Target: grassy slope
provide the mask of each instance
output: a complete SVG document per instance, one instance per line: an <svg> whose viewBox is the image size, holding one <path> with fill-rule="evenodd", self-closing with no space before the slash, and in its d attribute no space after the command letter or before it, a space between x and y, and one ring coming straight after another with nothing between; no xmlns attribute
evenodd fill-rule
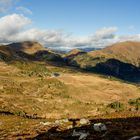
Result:
<svg viewBox="0 0 140 140"><path fill-rule="evenodd" d="M0 114L0 137L3 139L31 138L38 136L41 140L44 134L44 139L48 138L46 137L44 131L48 136L47 131L53 126L46 126L40 125L40 122L44 121L46 122L51 119L68 118L78 118L89 117L93 119L95 115L104 113L109 110L103 109L107 104L117 100L122 102L127 103L129 99L136 98L140 96L139 88L134 85L129 84L114 80L108 79L99 75L80 72L79 73L76 69L62 68L51 66L46 66L42 64L38 63L16 63L9 65L3 62L0 62L0 111L14 114L12 115L5 115ZM119 133L120 136L123 137L129 132L129 137L137 134L140 132L138 128L139 123L136 124L137 131L133 131L133 129L126 130L125 127L131 127L131 123L125 119L119 122L118 118L116 123L112 118L125 117L134 116L138 116L138 112L134 114L133 112L125 113L124 111L124 116L120 116L120 113L112 115L104 116L103 118L111 118L107 121L113 122L113 125L108 126L110 134ZM53 133L52 131L53 137L49 139L63 139L63 136L70 136L73 130L67 130L67 127L71 126L72 121L70 124L59 126L59 132ZM53 72L57 72L61 74L60 77L49 77ZM99 139L99 135L95 134L90 136L90 137L95 139ZM40 117L45 119L32 119L24 118L25 116L35 118ZM99 123L99 118L103 116L97 116L94 121ZM90 126L85 127L86 131L92 131ZM123 126L120 130L120 125ZM100 122L104 122L105 120L100 121ZM132 123L135 123L135 119ZM21 117L16 116L20 115Z"/></svg>
<svg viewBox="0 0 140 140"><path fill-rule="evenodd" d="M60 61L62 63L63 60L60 55L48 49L43 47L42 45L37 42L25 41L27 42L15 43L7 45L0 46L0 60L4 60L5 62L16 61L14 60L25 61L51 61L52 62L56 61Z"/></svg>
<svg viewBox="0 0 140 140"><path fill-rule="evenodd" d="M69 57L70 56L67 57L69 65L81 68L86 70L104 74L111 75L124 79L128 81L139 82L140 80L140 70L139 66L140 62L140 43L138 42L120 42L122 43L117 43L109 47L105 48L101 50L92 51L87 53L79 53L75 55L75 53Z"/></svg>
<svg viewBox="0 0 140 140"><path fill-rule="evenodd" d="M113 44L113 45L101 50L97 51L93 51L88 53L89 56L94 57L98 57L113 58L117 59L123 62L132 64L136 66L139 66L140 60L140 42L133 42L127 41L129 42L124 42Z"/></svg>
<svg viewBox="0 0 140 140"><path fill-rule="evenodd" d="M74 60L81 68L84 68L88 66L94 66L99 63L102 62L104 62L109 59L115 59L120 60L120 61L125 63L129 63L135 66L139 67L140 61L140 43L138 42L120 42L122 43L117 43L111 46L105 48L101 50L92 51L87 53L83 54L76 55L76 56L71 58L73 64L74 64ZM74 52L73 55L75 55L76 54Z"/></svg>
<svg viewBox="0 0 140 140"><path fill-rule="evenodd" d="M56 67L48 64L37 62L16 62L7 64L3 62L0 62L0 112L9 113L13 114L13 116L1 115L0 113L0 120L1 129L0 136L5 136L7 138L12 135L14 137L11 139L15 139L21 135L24 137L29 137L37 135L37 130L41 131L41 130L45 131L50 128L43 128L39 125L40 119L35 120L24 118L25 116L35 118L39 117L42 118L54 119L65 118L75 118L92 117L99 114L115 111L111 109L106 109L106 105L114 101L119 101L125 104L128 110L130 107L127 100L134 99L140 97L140 92L139 88L135 85L129 84L122 81L117 80L104 77L100 75L87 73L66 67ZM60 77L52 77L51 74L55 72L60 73ZM130 114L134 114L131 112L128 114L124 113L126 118ZM12 52L10 50L10 54L5 54L11 56ZM117 118L120 114L119 112L117 117L117 115L113 116ZM109 114L109 117L112 117L112 114ZM138 116L136 112L134 116ZM17 117L18 115L23 117ZM14 128L11 126L16 126Z"/></svg>
<svg viewBox="0 0 140 140"><path fill-rule="evenodd" d="M129 138L140 133L139 124L134 117L139 117L139 112L123 112L104 115L98 115L106 112L102 109L98 112L97 108L103 108L107 104L117 100L125 103L132 98L136 98L140 96L139 88L134 85L124 83L120 81L108 79L99 75L93 74L88 73L78 72L74 69L54 67L49 65L47 67L43 64L31 63L32 64L20 63L10 65L0 62L0 79L1 77L0 86L0 111L10 112L15 115L10 115L0 114L0 137L3 139L11 139L13 140L19 138L36 138L45 139L49 138L54 140L72 138L71 136L74 129L78 131L84 129L90 133L89 139L101 139L100 135L93 132L92 125L81 127L77 121L77 128L72 129L68 130L68 127L72 125L72 122L60 125L58 126L59 131L53 132L47 131L50 129L51 131L52 126L44 126L39 123L43 121L45 122L63 118L74 118L79 119L85 117L90 117L93 123L98 122L112 122L112 124L106 124L108 129L109 129L107 137L113 135L117 135L120 139ZM25 113L27 113L26 115L33 117L41 117L45 119L32 119L24 118ZM50 76L52 72L57 72L61 74L61 76L55 78ZM34 72L34 74L30 75L30 72ZM133 119L129 119L130 116ZM18 115L22 117L16 116Z"/></svg>
<svg viewBox="0 0 140 140"><path fill-rule="evenodd" d="M101 106L117 100L126 103L129 99L134 98L139 98L140 94L139 88L133 85L127 84L120 81L112 81L109 79L104 78L99 75L77 72L75 70L71 70L64 68L58 68L50 66L45 66L42 64L33 63L31 64L21 63L17 63L13 65L7 65L2 62L0 72L0 96L1 98L0 103L1 111L9 111L15 114L22 114L26 113L30 115L37 114L38 117L55 118L68 117L93 116L102 112L97 111ZM60 77L51 77L51 73L58 72L61 74ZM87 112L83 112L84 109ZM12 68L12 73L10 72Z"/></svg>

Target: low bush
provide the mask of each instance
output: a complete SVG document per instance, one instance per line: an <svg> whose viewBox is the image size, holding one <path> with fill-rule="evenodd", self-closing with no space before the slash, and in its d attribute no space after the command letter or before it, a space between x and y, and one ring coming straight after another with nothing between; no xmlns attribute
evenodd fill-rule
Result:
<svg viewBox="0 0 140 140"><path fill-rule="evenodd" d="M114 109L118 111L123 111L124 109L124 104L119 102L120 101L116 101L114 102L113 102L107 105L107 107L112 108L110 109Z"/></svg>
<svg viewBox="0 0 140 140"><path fill-rule="evenodd" d="M131 99L128 101L129 105L133 106L137 109L135 110L139 110L140 108L140 98L136 98L138 99Z"/></svg>

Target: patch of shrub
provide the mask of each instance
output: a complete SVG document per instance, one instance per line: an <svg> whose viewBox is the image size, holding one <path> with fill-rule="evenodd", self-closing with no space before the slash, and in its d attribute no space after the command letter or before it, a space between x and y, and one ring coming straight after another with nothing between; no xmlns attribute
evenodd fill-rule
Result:
<svg viewBox="0 0 140 140"><path fill-rule="evenodd" d="M112 108L110 109L114 109L118 111L123 111L124 109L124 104L119 102L120 101L116 101L114 102L113 102L107 105L107 107Z"/></svg>
<svg viewBox="0 0 140 140"><path fill-rule="evenodd" d="M15 62L15 64L14 65L20 69L21 69L21 74L27 75L27 76L31 77L32 76L36 76L41 77L49 75L49 71L46 66L47 65L34 63L22 62Z"/></svg>
<svg viewBox="0 0 140 140"><path fill-rule="evenodd" d="M136 98L138 99L131 99L128 101L129 105L133 106L137 109L135 110L139 110L140 108L140 98Z"/></svg>
<svg viewBox="0 0 140 140"><path fill-rule="evenodd" d="M19 116L24 117L26 117L26 113L23 111L16 111L12 114Z"/></svg>

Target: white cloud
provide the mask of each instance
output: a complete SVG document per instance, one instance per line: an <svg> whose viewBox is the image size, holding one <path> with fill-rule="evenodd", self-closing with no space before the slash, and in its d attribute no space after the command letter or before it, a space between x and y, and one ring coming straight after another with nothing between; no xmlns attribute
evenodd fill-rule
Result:
<svg viewBox="0 0 140 140"><path fill-rule="evenodd" d="M25 14L29 14L32 15L33 14L31 10L25 7L19 6L21 7L17 7L16 10L20 12Z"/></svg>
<svg viewBox="0 0 140 140"><path fill-rule="evenodd" d="M114 32L115 34L118 30L118 28L116 27L107 27L109 28L105 27L101 29L100 29L95 32L95 36L101 38L113 38L114 36Z"/></svg>
<svg viewBox="0 0 140 140"><path fill-rule="evenodd" d="M12 41L16 41L17 35L18 34L21 32L22 32L22 31L26 26L27 25L31 23L31 20L27 18L22 15L14 14L10 15L8 15L1 18L0 19L0 42L3 43L7 43Z"/></svg>
<svg viewBox="0 0 140 140"><path fill-rule="evenodd" d="M61 30L52 30L33 28L27 28L31 23L32 21L28 18L20 14L11 14L13 15L8 15L1 18L0 19L0 42L1 44L6 43L4 44L9 43L23 41L37 41L41 43L47 47L61 49L67 49L91 47L104 47L120 41L125 41L129 40L134 41L140 41L140 34L135 35L131 35L121 36L116 35L117 29L118 31L117 27L105 27L101 29L96 31L92 36L80 37L75 37Z"/></svg>

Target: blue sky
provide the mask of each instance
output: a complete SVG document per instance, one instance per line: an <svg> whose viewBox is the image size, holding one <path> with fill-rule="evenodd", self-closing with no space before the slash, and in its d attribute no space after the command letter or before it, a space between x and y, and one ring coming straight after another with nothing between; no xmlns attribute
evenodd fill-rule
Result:
<svg viewBox="0 0 140 140"><path fill-rule="evenodd" d="M140 11L140 0L22 0L17 4L28 8L29 8L33 13L31 17L35 23L33 23L41 28L59 29L63 29L67 31L67 32L71 32L77 35L85 35L90 34L94 32L98 29L104 27L117 26L119 29L119 33L122 34L131 34L138 33L140 30L139 31L140 17L139 19ZM131 31L130 28L132 26L136 28L135 30L131 28Z"/></svg>
<svg viewBox="0 0 140 140"><path fill-rule="evenodd" d="M48 47L53 47L67 49L78 47L105 47L111 44L122 41L132 40L140 41L140 27L139 29L140 19L139 17L140 13L140 0L0 0L0 43L8 43L29 40L34 40L38 41L44 45Z"/></svg>

